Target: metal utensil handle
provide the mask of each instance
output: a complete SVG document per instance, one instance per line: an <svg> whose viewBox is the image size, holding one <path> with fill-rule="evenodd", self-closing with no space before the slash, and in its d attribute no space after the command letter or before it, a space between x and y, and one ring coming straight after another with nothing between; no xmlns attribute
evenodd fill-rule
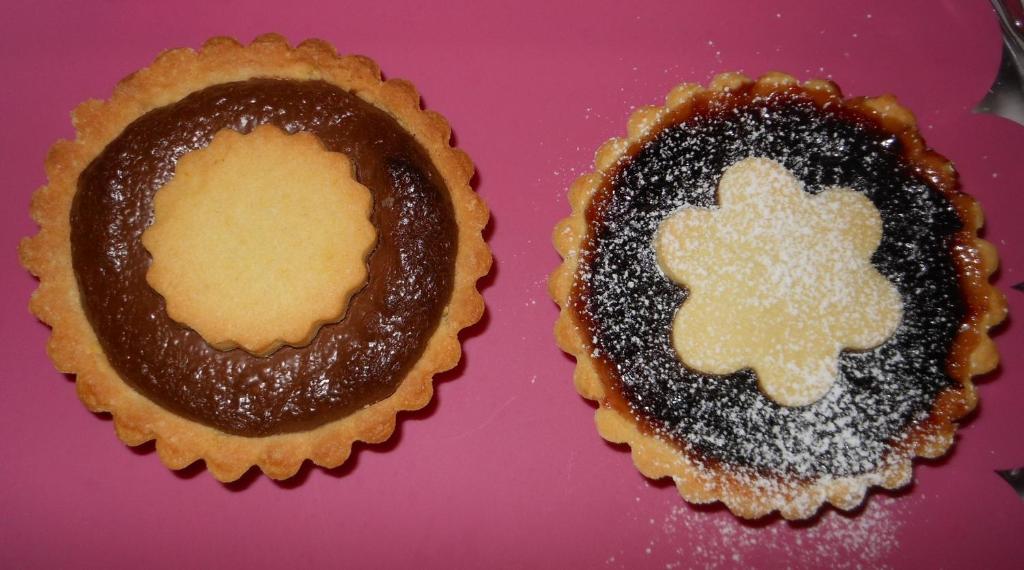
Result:
<svg viewBox="0 0 1024 570"><path fill-rule="evenodd" d="M1008 46L1020 58L1024 53L1024 0L990 0L999 18L1002 30Z"/></svg>

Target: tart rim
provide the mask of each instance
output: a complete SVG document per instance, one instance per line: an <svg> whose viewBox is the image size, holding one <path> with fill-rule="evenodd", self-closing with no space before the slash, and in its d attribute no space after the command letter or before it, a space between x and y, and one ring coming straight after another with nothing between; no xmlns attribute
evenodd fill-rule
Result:
<svg viewBox="0 0 1024 570"><path fill-rule="evenodd" d="M959 191L959 179L950 161L926 147L916 127L914 116L891 96L844 98L838 86L831 81L811 80L802 84L789 75L772 71L755 81L739 73L723 73L712 79L707 88L694 84L680 84L667 95L665 105L639 107L629 118L626 137L610 139L596 151L594 170L577 178L568 192L572 214L555 225L552 242L564 262L549 277L549 293L561 310L553 332L560 349L577 359L573 381L580 395L599 404L594 418L600 435L609 442L629 444L635 466L648 478L672 477L682 497L691 503L723 502L736 516L755 519L776 511L789 520L811 517L826 501L846 511L859 505L872 485L894 490L910 482L914 456L933 458L943 455L952 444L957 421L974 409L977 399L972 377L993 370L998 364L998 353L987 331L1005 318L1007 301L988 280L999 264L994 247L976 235L983 224L982 210L975 199ZM947 356L947 371L960 385L939 392L928 419L909 429L905 440L894 445L877 471L860 475L785 482L783 492L767 492L764 483L770 479L777 490L780 482L771 477L749 476L722 467L716 462L693 457L671 442L644 428L600 371L604 364L592 355L588 334L572 306L579 251L589 234L586 213L596 192L627 158L665 127L687 120L691 112L690 104L698 94L725 101L732 90L749 86L759 96L796 91L820 103L842 105L871 120L901 140L914 170L952 203L964 225L954 236L954 262L965 301L966 316Z"/></svg>
<svg viewBox="0 0 1024 570"><path fill-rule="evenodd" d="M87 100L72 111L77 140L55 142L45 161L48 183L32 195L31 214L41 230L18 245L22 264L41 280L28 305L32 313L53 329L46 348L58 371L76 374L78 396L92 412L111 412L118 437L130 447L155 439L158 455L167 467L179 470L202 458L215 478L226 483L237 479L255 465L273 479L285 479L295 474L307 458L326 469L339 466L349 457L353 442L379 443L388 439L395 429L397 412L420 409L433 398L433 375L454 368L462 356L459 331L481 320L485 307L475 282L489 272L492 257L481 233L489 220L489 210L469 184L475 169L467 154L450 146L451 128L441 114L421 108L420 96L411 83L401 79L382 80L379 67L371 59L357 55L340 56L328 42L311 38L292 48L281 34L264 34L246 46L229 37L212 37L198 50L181 48L164 51L148 66L120 80L109 100ZM125 382L109 364L79 301L77 281L71 262L70 210L80 172L129 124L147 112L179 100L190 93L212 85L267 76L295 80L320 79L351 92L393 117L425 149L447 186L459 232L451 296L425 348L392 395L344 417L309 430L258 437L234 435L178 415L153 402Z"/></svg>

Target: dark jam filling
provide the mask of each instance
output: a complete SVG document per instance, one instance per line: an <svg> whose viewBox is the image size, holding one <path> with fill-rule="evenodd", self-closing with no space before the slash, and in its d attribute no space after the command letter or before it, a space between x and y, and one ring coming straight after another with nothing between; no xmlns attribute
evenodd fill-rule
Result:
<svg viewBox="0 0 1024 570"><path fill-rule="evenodd" d="M81 174L71 214L71 242L74 267L85 311L113 368L132 386L166 408L229 433L254 436L308 429L341 417L392 394L426 346L450 299L458 235L447 187L424 149L389 115L348 92L325 82L254 79L209 87L171 105L151 111L130 124ZM371 191L374 202L372 218L379 240L368 261L369 275L366 287L351 298L345 319L322 327L311 343L303 348L285 347L266 357L256 357L240 349L224 352L212 348L195 332L169 319L163 300L144 280L151 259L139 239L153 217L153 196L173 174L178 159L185 153L206 147L219 130L229 128L245 134L261 124L272 124L289 133L308 131L318 136L328 150L344 153L352 160L355 177Z"/></svg>
<svg viewBox="0 0 1024 570"><path fill-rule="evenodd" d="M962 224L952 204L911 171L898 139L852 111L837 105L825 109L796 95L777 94L736 105L712 106L699 103L686 122L665 128L621 165L611 182L599 191L588 213L593 228L584 247L576 297L595 349L625 404L650 429L702 459L768 473L802 477L855 475L874 471L910 425L926 420L939 392L956 384L946 371L947 354L966 312L951 251L952 235ZM899 290L904 304L903 321L892 337L874 350L841 354L839 380L825 398L806 407L788 408L777 405L760 393L751 369L724 376L701 374L682 365L669 337L674 316L688 293L663 276L656 262L651 238L667 215L683 206L714 207L719 179L726 168L747 156L775 159L793 172L813 195L832 185L850 187L869 198L881 214L884 236L871 261Z"/></svg>

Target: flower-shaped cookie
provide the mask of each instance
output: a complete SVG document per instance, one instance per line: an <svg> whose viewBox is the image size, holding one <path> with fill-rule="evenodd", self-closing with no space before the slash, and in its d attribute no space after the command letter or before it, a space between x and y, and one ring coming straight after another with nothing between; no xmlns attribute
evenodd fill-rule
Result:
<svg viewBox="0 0 1024 570"><path fill-rule="evenodd" d="M836 381L840 351L847 349L868 349L879 345L892 335L902 318L902 304L896 288L871 265L870 258L880 242L883 229L878 211L866 197L848 188L830 188L815 196L805 192L800 181L778 162L763 158L748 158L733 165L724 172L718 190L719 209L684 208L663 221L654 242L659 264L668 277L687 288L690 293L675 316L672 341L682 361L688 366L711 374L726 374L750 367L757 373L761 390L775 402L790 407L810 404L822 398Z"/></svg>

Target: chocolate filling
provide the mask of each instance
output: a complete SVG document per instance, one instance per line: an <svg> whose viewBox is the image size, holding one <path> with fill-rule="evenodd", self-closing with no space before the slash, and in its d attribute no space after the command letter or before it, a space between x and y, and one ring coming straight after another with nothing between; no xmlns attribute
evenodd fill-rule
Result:
<svg viewBox="0 0 1024 570"><path fill-rule="evenodd" d="M699 98L690 117L661 131L648 142L635 148L596 195L587 213L592 228L583 248L572 302L590 334L593 348L618 400L650 430L706 461L754 469L758 472L800 477L853 475L874 471L911 425L926 420L939 392L958 385L947 373L947 356L966 311L952 252L953 235L962 225L953 204L912 170L899 139L855 111L836 105L824 107L796 93L759 98L741 90L722 103ZM759 392L754 372L748 369L724 376L705 375L682 364L670 340L672 320L688 294L659 271L651 241L657 228L667 216L682 206L715 207L717 185L726 167L751 156L772 158L787 167L815 194L832 185L848 186L870 198L881 214L884 236L871 261L898 289L905 305L902 324L890 339L874 350L841 354L839 381L822 401L804 407L788 408L777 405Z"/></svg>
<svg viewBox="0 0 1024 570"><path fill-rule="evenodd" d="M71 213L72 258L85 312L110 363L125 381L154 401L175 412L232 434L256 436L308 429L341 417L391 395L426 347L451 296L458 232L447 187L425 150L390 115L345 90L325 82L261 78L213 86L194 93L176 103L149 112L129 125L81 174ZM163 300L144 280L151 259L139 238L153 218L153 195L172 177L177 160L186 153L206 147L216 132L227 127L245 134L261 124L273 124L287 132L308 131L318 136L328 150L344 153L352 160L355 176L374 196L372 219L379 241L368 261L369 275L366 287L351 299L346 316L340 322L323 326L311 343L303 348L285 347L262 359L239 349L223 352L210 347L198 333L169 319Z"/></svg>

